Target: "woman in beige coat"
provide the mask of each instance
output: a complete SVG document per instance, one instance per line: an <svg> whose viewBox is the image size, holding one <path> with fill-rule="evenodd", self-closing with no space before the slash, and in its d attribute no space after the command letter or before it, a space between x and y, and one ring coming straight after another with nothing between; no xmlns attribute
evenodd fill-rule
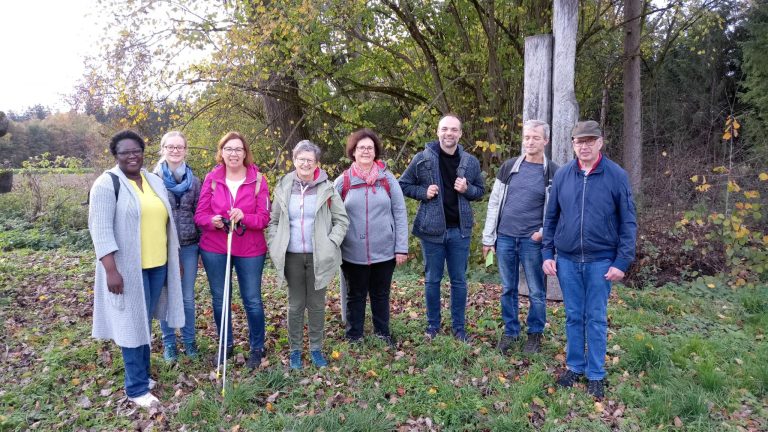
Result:
<svg viewBox="0 0 768 432"><path fill-rule="evenodd" d="M301 369L303 340L304 314L307 310L311 361L317 367L324 367L328 365L322 353L326 287L338 270L341 263L340 245L344 239L349 223L342 200L325 172L317 166L321 150L307 139L298 143L293 151L293 160L296 170L286 175L276 184L267 236L268 249L278 277L278 285L282 285L283 277L287 281L289 306L288 313L288 325L290 349L290 368Z"/></svg>

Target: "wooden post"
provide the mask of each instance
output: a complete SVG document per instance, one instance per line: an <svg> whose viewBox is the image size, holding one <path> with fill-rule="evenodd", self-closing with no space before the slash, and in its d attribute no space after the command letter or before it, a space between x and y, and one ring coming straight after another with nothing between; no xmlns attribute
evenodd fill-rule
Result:
<svg viewBox="0 0 768 432"><path fill-rule="evenodd" d="M551 34L530 36L525 39L524 64L524 88L523 121L534 119L551 123L552 109L552 61L553 39Z"/></svg>
<svg viewBox="0 0 768 432"><path fill-rule="evenodd" d="M555 0L553 11L554 54L553 59L553 112L551 145L552 149L552 159L561 166L573 158L573 154L571 142L571 132L573 127L578 120L578 104L576 100L574 88L575 84L575 58L578 22L578 0Z"/></svg>
<svg viewBox="0 0 768 432"><path fill-rule="evenodd" d="M537 35L525 38L523 121L534 119L544 121L552 125L552 75L553 39L552 35ZM562 300L562 294L556 277L547 277L547 300ZM528 296L529 292L524 272L521 265L518 288L519 294ZM547 147L548 157L551 153L552 146Z"/></svg>
<svg viewBox="0 0 768 432"><path fill-rule="evenodd" d="M642 27L643 0L629 0L624 3L625 36L624 41L623 90L624 113L623 124L623 165L628 174L632 190L636 197L641 194L642 164L642 131L641 127L642 107L641 84L641 66L640 47Z"/></svg>

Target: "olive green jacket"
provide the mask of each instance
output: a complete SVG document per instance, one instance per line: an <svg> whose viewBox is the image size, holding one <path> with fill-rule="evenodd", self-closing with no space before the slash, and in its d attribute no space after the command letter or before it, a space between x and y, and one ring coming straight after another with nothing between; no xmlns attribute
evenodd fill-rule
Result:
<svg viewBox="0 0 768 432"><path fill-rule="evenodd" d="M345 237L349 222L343 201L330 180L319 182L317 188L316 209L313 234L313 261L315 281L315 289L323 289L328 285L336 274L341 264L341 255L340 246ZM282 286L284 280L285 258L290 236L290 225L288 207L292 186L296 176L295 171L284 176L278 183L275 188L270 220L267 230L267 243L271 259L276 271L277 281L277 286Z"/></svg>

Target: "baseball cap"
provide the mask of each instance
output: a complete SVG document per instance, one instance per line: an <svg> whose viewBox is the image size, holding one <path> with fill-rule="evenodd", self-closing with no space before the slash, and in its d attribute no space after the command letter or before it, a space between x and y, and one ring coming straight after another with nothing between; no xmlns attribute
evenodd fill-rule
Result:
<svg viewBox="0 0 768 432"><path fill-rule="evenodd" d="M592 120L588 120L579 122L575 125L572 131L572 139L584 137L602 137L602 132L599 125L596 121Z"/></svg>

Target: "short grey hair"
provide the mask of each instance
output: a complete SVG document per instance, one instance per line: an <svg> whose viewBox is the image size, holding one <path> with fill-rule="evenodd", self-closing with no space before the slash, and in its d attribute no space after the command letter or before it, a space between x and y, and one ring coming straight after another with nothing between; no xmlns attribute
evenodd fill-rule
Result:
<svg viewBox="0 0 768 432"><path fill-rule="evenodd" d="M540 120L533 119L525 121L523 125L523 129L531 129L539 127L543 128L544 139L549 142L550 131L550 127L548 123Z"/></svg>
<svg viewBox="0 0 768 432"><path fill-rule="evenodd" d="M314 153L316 161L319 161L321 150L317 145L308 140L302 140L296 144L292 151L292 157L295 159L299 153L304 152L310 152Z"/></svg>

